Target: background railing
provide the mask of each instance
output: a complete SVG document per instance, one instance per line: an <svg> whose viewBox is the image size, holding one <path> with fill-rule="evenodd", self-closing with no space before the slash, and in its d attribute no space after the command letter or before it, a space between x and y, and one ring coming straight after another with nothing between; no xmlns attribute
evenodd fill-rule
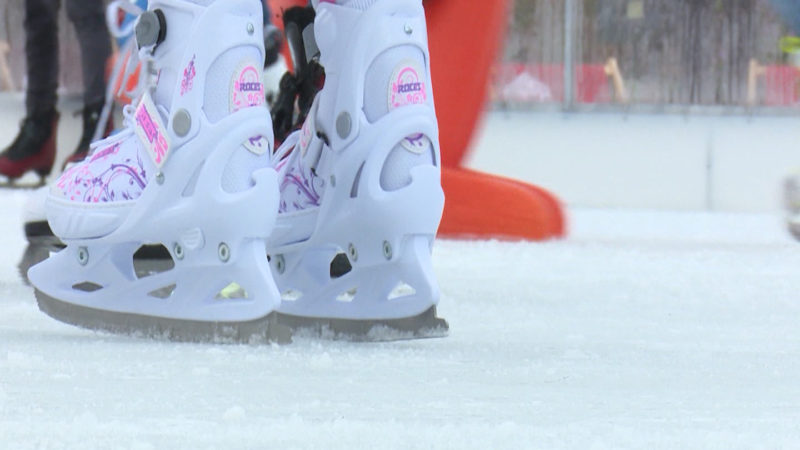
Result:
<svg viewBox="0 0 800 450"><path fill-rule="evenodd" d="M495 103L530 107L555 106L567 109L591 107L641 107L670 108L681 107L762 110L778 108L800 111L800 73L796 65L800 60L781 50L781 38L791 34L769 0L516 0L510 20L505 50L495 72L492 94Z"/></svg>
<svg viewBox="0 0 800 450"><path fill-rule="evenodd" d="M511 11L505 48L495 68L491 94L495 104L527 108L594 108L717 109L755 113L762 111L800 112L800 57L781 51L781 38L791 33L785 24L800 23L800 0L515 0ZM24 64L23 0L3 0L0 4L0 40L11 44L5 56L16 90L24 86ZM81 90L79 56L74 29L66 19L62 7L60 24L62 92L77 92Z"/></svg>

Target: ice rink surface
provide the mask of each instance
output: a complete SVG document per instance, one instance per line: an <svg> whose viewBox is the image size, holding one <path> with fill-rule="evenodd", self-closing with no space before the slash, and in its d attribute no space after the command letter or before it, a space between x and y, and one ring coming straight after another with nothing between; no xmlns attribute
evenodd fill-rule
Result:
<svg viewBox="0 0 800 450"><path fill-rule="evenodd" d="M773 215L595 210L570 210L571 236L568 240L538 244L499 242L438 241L433 260L443 293L439 313L450 321L452 335L443 339L382 343L347 343L300 338L285 346L248 346L180 344L98 334L59 324L37 310L31 288L22 283L15 266L25 247L19 214L28 192L0 190L0 245L3 249L0 270L0 449L27 449L384 448L797 448L800 442L800 246L785 234L779 217Z"/></svg>

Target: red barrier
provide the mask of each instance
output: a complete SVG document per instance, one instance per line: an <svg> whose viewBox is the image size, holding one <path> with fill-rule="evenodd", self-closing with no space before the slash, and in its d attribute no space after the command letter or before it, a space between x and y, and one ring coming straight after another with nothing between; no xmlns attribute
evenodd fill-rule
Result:
<svg viewBox="0 0 800 450"><path fill-rule="evenodd" d="M516 103L537 103L548 102L561 103L564 99L564 66L560 64L538 64L504 63L496 67L493 82L495 100ZM603 64L582 64L575 67L575 100L579 103L589 104L600 103L608 103L613 101L612 93L609 83L609 79Z"/></svg>

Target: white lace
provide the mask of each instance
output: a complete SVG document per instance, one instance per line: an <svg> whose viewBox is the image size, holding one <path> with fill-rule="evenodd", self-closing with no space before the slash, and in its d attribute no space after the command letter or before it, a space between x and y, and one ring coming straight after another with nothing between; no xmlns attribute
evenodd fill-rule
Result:
<svg viewBox="0 0 800 450"><path fill-rule="evenodd" d="M117 16L120 11L137 17L141 15L144 11L132 2L136 0L113 0L106 9L106 21L111 34L117 38L130 38L118 54L123 55L129 52L130 56L124 67L116 67L113 75L118 75L121 69L123 80L128 80L141 62L143 66L136 86L130 91L126 91L126 83L121 83L119 91L114 93L119 97L126 96L132 99L138 98L152 83L147 66L152 60L152 49L140 49L135 51L136 44L135 39L129 37L134 33L137 20L132 20L126 25L122 27L117 23ZM119 78L112 76L112 81ZM121 64L121 59L117 64Z"/></svg>
<svg viewBox="0 0 800 450"><path fill-rule="evenodd" d="M132 104L138 105L142 95L153 83L148 66L153 61L152 49L140 49L138 52L134 51L136 44L135 39L129 39L125 46L119 51L120 56L129 51L130 56L123 67L121 57L111 72L110 80L117 80L122 72L122 80L126 80L134 73L140 62L143 66L136 86L130 91L125 90L127 83L123 82L117 92L111 92L111 85L106 95L106 105L112 104L114 97L126 96L133 99ZM132 2L136 0L114 0L106 8L106 22L111 35L117 38L128 38L133 34L137 20L131 21L122 28L117 21L119 11L139 17L144 11ZM90 143L88 154L91 155L99 147L105 147L128 137L133 130L135 106L127 105L123 108L123 129L114 134L103 139L97 139ZM104 106L101 118L103 122L109 120L110 108Z"/></svg>

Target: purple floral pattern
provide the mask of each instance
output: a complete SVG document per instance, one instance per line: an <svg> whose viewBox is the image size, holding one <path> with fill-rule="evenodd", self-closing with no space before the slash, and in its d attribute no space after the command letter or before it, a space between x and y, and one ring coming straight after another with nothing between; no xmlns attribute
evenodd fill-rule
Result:
<svg viewBox="0 0 800 450"><path fill-rule="evenodd" d="M57 181L56 186L63 194L65 198L75 202L92 203L104 203L138 199L147 184L148 171L146 168L147 162L142 158L138 143L134 138L112 143L107 147L97 151L88 158L65 171Z"/></svg>
<svg viewBox="0 0 800 450"><path fill-rule="evenodd" d="M281 213L300 211L320 205L321 194L324 188L324 181L310 170L303 167L302 159L297 157L298 155L291 155L295 158L290 158L289 166L286 170L280 185L281 197L279 211ZM281 170L282 165L276 169Z"/></svg>

